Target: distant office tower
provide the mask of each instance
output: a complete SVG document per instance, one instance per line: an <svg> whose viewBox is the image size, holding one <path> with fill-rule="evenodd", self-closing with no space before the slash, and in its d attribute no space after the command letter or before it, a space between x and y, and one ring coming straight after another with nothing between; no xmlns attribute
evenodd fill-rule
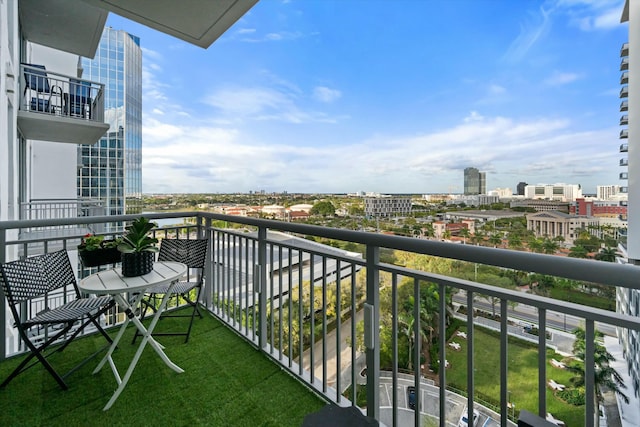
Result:
<svg viewBox="0 0 640 427"><path fill-rule="evenodd" d="M78 150L78 196L101 200L108 215L134 214L142 211L141 151L142 145L141 107L142 89L142 55L139 38L124 31L105 27L94 59L82 58L81 63L84 73L84 78L105 84L105 120L111 127L96 145L79 145Z"/></svg>
<svg viewBox="0 0 640 427"><path fill-rule="evenodd" d="M597 188L597 198L601 200L609 200L611 197L619 194L621 186L619 185L598 185Z"/></svg>
<svg viewBox="0 0 640 427"><path fill-rule="evenodd" d="M476 168L472 167L464 168L464 195L471 195L486 194L486 176L485 172L481 172Z"/></svg>
<svg viewBox="0 0 640 427"><path fill-rule="evenodd" d="M528 184L525 182L519 182L517 185L517 190L516 194L519 195L524 195L525 193L525 188Z"/></svg>

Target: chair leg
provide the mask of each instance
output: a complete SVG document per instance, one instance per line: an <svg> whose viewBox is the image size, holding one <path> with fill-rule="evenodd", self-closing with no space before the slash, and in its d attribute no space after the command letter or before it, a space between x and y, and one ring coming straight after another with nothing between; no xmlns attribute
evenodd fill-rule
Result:
<svg viewBox="0 0 640 427"><path fill-rule="evenodd" d="M200 298L201 287L200 285L197 289L196 297L188 329L186 334L185 343L187 343L190 337L190 335L195 316L196 312L202 320L202 316L199 310L198 303L198 302Z"/></svg>
<svg viewBox="0 0 640 427"><path fill-rule="evenodd" d="M19 332L24 342L30 350L29 354L11 373L0 386L0 388L4 388L8 383L21 373L26 370L25 366L35 357L55 379L63 390L67 390L69 388L62 378L55 370L42 353L54 342L61 336L67 333L73 324L69 324L39 347L36 347L29 339L22 327L19 327Z"/></svg>

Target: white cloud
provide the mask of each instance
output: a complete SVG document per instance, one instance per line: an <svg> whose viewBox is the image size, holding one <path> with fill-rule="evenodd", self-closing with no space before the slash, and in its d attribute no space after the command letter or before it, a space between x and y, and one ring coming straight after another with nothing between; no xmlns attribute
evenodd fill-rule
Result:
<svg viewBox="0 0 640 427"><path fill-rule="evenodd" d="M322 101L320 102L330 103L340 98L342 94L339 90L333 89L323 86L316 86L313 91L313 97L317 100Z"/></svg>
<svg viewBox="0 0 640 427"><path fill-rule="evenodd" d="M588 132L571 132L569 121L549 119L521 120L505 117L486 117L472 111L460 124L447 129L423 133L417 136L390 135L361 140L343 141L338 149L333 145L313 146L282 143L279 135L253 134L251 130L222 125L184 126L150 122L144 128L143 164L145 192L226 192L265 189L269 191L338 192L361 190L388 192L412 192L447 191L451 187L461 187L463 168L472 165L486 171L495 171L500 180L489 180L488 187L514 187L518 181L547 182L570 182L586 185L597 184L585 181L593 178L594 174L606 172L616 159L615 149L603 153L602 144L610 139L613 129Z"/></svg>
<svg viewBox="0 0 640 427"><path fill-rule="evenodd" d="M334 123L346 117L342 116L333 116L321 111L313 111L304 107L299 94L292 90L286 85L279 85L279 87L230 87L219 89L205 98L203 102L217 109L220 114L231 117L236 121L240 119L265 120L283 121L296 124L317 122ZM335 94L325 96L336 96Z"/></svg>
<svg viewBox="0 0 640 427"><path fill-rule="evenodd" d="M546 79L545 79L543 83L549 86L558 86L568 84L573 82L581 78L581 75L575 73L561 72L556 72Z"/></svg>

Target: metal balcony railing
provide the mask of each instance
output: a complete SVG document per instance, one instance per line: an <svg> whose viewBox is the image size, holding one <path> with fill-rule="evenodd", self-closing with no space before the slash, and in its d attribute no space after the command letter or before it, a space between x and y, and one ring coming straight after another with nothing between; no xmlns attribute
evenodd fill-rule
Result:
<svg viewBox="0 0 640 427"><path fill-rule="evenodd" d="M64 117L99 122L104 122L104 84L60 74L46 69L44 66L32 64L21 64L21 87L20 110L60 117Z"/></svg>
<svg viewBox="0 0 640 427"><path fill-rule="evenodd" d="M390 426L399 424L401 418L422 426L421 414L438 418L440 427L456 422L465 407L479 410L481 423L491 418L502 426L511 425L516 410L526 409L545 418L548 411L547 385L552 376L547 358L547 347L554 342L543 333L532 335L518 326L512 306L526 307L531 314L526 323L553 336L560 334L562 319L584 324L586 337L585 400L579 424L592 427L597 413L594 378L596 330L614 330L637 337L640 330L640 319L634 315L613 312L456 277L452 273L438 274L382 261L383 255L395 250L399 254L428 255L483 267L496 267L506 272L536 273L617 287L619 299L639 286L640 268L629 265L378 234L259 219L197 212L182 212L178 214L144 214L151 219L187 218L191 224L158 229L155 234L160 238L175 236L182 238L208 237L210 245L201 303L216 316L288 372L332 402L345 407L365 400L366 413ZM25 240L13 239L19 229L65 225L93 227L133 220L137 215L0 222L0 263L47 250L56 241L74 255L81 236ZM425 372L417 361L409 371L401 371L400 359L421 360L425 315L449 320L437 322L437 358L446 364L452 350L447 337L447 325L456 317L465 328L466 380L455 385L463 390L450 389L447 370L434 365L434 381L424 379ZM537 407L514 406L511 394L517 386L508 377L522 365L510 358L509 346L513 336L532 342L537 353L537 384L528 391ZM498 363L492 375L499 389L495 396L484 396L476 388L475 371L483 362L475 353L475 336L486 328L496 330ZM0 358L23 350L4 314L0 319ZM489 320L474 315L482 306L475 298L481 296L493 301L500 318ZM362 249L352 253L316 243L309 239L334 239ZM406 392L408 386L415 387L415 410L410 410ZM107 316L105 323L121 322L123 314L115 311ZM240 227L235 229L213 227L214 221ZM407 304L412 305L411 318L402 320ZM42 301L25 305L25 310L37 310ZM409 356L398 351L411 341ZM466 306L465 314L452 311L455 306ZM381 360L382 346L390 359ZM81 278L91 272L79 267ZM348 399L345 390L352 389Z"/></svg>

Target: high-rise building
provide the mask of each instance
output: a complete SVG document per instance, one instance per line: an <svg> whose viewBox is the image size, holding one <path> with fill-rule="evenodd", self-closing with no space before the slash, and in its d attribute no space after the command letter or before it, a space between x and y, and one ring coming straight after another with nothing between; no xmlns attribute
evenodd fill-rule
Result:
<svg viewBox="0 0 640 427"><path fill-rule="evenodd" d="M469 167L464 169L464 195L471 195L486 194L486 176L485 172L480 172L477 168Z"/></svg>
<svg viewBox="0 0 640 427"><path fill-rule="evenodd" d="M640 265L640 222L637 215L640 210L640 186L632 186L633 176L640 172L640 146L637 142L640 127L640 109L638 105L639 96L636 83L640 80L640 2L626 0L624 6L621 22L628 23L628 42L623 44L620 53L621 58L620 71L622 72L620 82L622 86L620 93L621 102L620 107L621 116L620 125L625 126L620 133L620 138L628 142L623 142L620 146L620 153L627 153L627 157L620 160L620 165L627 170L619 174L621 179L629 179L629 186L620 186L620 192L628 194L627 211L627 237L625 242L618 246L627 263ZM627 364L627 371L630 378L629 388L633 388L633 393L627 393L637 397L640 393L640 331L630 329L618 328L618 338L621 344ZM618 288L616 295L616 310L621 314L640 316L640 290Z"/></svg>
<svg viewBox="0 0 640 427"><path fill-rule="evenodd" d="M529 184L525 182L520 182L517 184L516 191L517 189L516 194L519 195L523 196L525 193L525 187Z"/></svg>
<svg viewBox="0 0 640 427"><path fill-rule="evenodd" d="M100 200L109 215L133 214L142 212L142 173L141 169L142 135L142 55L139 38L124 31L105 27L94 59L82 58L81 63L85 78L105 84L105 120L110 126L108 131L95 145L79 145L78 150L78 196Z"/></svg>

